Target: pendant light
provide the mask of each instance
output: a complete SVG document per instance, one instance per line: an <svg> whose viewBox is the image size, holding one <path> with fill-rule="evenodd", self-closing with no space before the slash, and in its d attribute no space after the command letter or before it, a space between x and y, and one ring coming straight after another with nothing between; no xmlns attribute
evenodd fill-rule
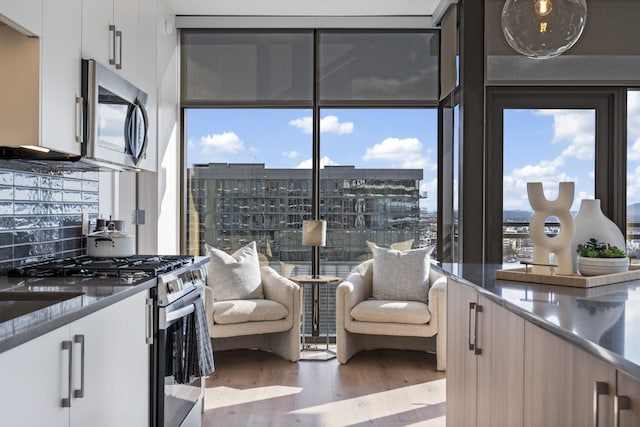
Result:
<svg viewBox="0 0 640 427"><path fill-rule="evenodd" d="M502 12L501 22L504 36L509 45L519 53L532 58L543 59L558 56L573 46L582 34L586 21L587 9L586 0L506 0Z"/></svg>

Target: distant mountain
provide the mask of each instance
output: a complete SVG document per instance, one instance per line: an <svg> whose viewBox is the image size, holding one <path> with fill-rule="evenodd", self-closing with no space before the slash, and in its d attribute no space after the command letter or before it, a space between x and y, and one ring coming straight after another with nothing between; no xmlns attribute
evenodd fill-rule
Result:
<svg viewBox="0 0 640 427"><path fill-rule="evenodd" d="M534 211L518 210L505 210L503 213L503 222L517 221L516 222L530 221ZM629 221L636 222L640 222L640 203L636 203L627 206L627 217ZM570 212L574 218L577 214L577 212Z"/></svg>
<svg viewBox="0 0 640 427"><path fill-rule="evenodd" d="M531 220L533 213L531 210L527 211L523 210L504 210L503 213L503 222L526 222Z"/></svg>

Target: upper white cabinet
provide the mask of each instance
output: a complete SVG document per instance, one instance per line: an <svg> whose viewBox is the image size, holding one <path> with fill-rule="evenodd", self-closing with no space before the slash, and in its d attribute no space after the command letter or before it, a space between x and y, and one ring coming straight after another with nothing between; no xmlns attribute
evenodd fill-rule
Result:
<svg viewBox="0 0 640 427"><path fill-rule="evenodd" d="M41 125L40 144L44 147L69 154L80 155L82 136L82 104L80 96L81 69L80 65L81 35L81 0L46 0L43 5L43 20L41 44L41 72L40 109Z"/></svg>
<svg viewBox="0 0 640 427"><path fill-rule="evenodd" d="M87 59L94 59L101 63L112 67L122 73L123 77L135 84L139 83L138 69L139 37L139 19L138 0L82 0L82 56Z"/></svg>
<svg viewBox="0 0 640 427"><path fill-rule="evenodd" d="M0 0L0 10L1 20L21 31L30 35L39 36L41 35L43 17L42 12L43 0Z"/></svg>

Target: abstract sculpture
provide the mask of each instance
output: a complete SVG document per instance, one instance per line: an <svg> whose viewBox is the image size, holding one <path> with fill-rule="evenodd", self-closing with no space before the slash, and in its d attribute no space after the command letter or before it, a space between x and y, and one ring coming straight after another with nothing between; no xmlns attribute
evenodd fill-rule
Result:
<svg viewBox="0 0 640 427"><path fill-rule="evenodd" d="M534 248L533 264L532 273L543 274L548 272L550 268L538 264L550 264L550 253L554 254L557 267L556 273L562 275L572 275L574 271L573 266L572 240L574 235L574 228L573 219L570 212L570 208L573 202L575 187L573 182L560 182L557 200L550 201L546 198L543 191L542 182L528 182L527 189L529 201L534 213L529 226L529 232ZM551 237L545 233L545 221L550 215L558 218L560 225L560 230L557 236Z"/></svg>

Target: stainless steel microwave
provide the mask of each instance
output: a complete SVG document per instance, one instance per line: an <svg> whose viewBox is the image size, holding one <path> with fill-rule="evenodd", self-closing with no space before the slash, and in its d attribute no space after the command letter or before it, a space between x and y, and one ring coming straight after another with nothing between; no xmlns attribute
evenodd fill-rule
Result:
<svg viewBox="0 0 640 427"><path fill-rule="evenodd" d="M84 135L82 151L82 160L117 169L136 169L145 156L148 140L148 119L146 110L147 94L123 78L113 70L91 59L82 59L82 94L84 105Z"/></svg>

